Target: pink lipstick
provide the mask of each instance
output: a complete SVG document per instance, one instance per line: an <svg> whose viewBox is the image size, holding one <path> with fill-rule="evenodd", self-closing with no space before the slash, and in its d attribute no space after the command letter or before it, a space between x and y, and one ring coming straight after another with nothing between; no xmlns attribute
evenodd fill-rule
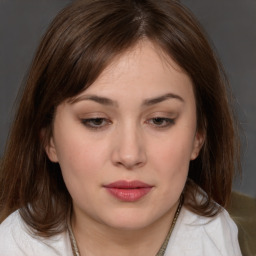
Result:
<svg viewBox="0 0 256 256"><path fill-rule="evenodd" d="M121 180L109 184L104 186L111 195L122 201L128 202L132 202L136 201L140 199L149 193L153 186L140 181L135 180L133 181L127 181Z"/></svg>

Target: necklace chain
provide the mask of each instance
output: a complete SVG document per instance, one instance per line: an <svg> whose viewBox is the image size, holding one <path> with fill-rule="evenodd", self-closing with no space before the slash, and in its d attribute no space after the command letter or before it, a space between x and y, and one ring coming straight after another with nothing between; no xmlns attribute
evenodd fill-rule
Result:
<svg viewBox="0 0 256 256"><path fill-rule="evenodd" d="M68 222L68 232L71 244L73 255L74 256L80 256L79 250L74 236L71 226L70 222Z"/></svg>
<svg viewBox="0 0 256 256"><path fill-rule="evenodd" d="M179 216L183 201L183 199L181 196L178 207L175 213L174 217L167 235L164 241L159 250L155 256L164 256L167 246L173 230ZM73 255L74 256L80 256L80 252L79 251L76 240L73 233L70 222L68 222L68 226L67 227L72 249Z"/></svg>

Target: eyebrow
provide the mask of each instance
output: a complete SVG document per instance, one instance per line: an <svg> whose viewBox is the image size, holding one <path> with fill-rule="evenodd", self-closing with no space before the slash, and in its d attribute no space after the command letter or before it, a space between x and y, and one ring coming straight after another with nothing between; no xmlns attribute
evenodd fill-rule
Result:
<svg viewBox="0 0 256 256"><path fill-rule="evenodd" d="M100 104L110 106L114 106L118 107L118 102L108 98L95 95L84 95L71 100L71 104L73 104L84 100L88 100L96 102ZM143 100L142 106L151 106L162 102L169 99L176 99L182 102L184 102L184 99L180 96L176 94L170 93L169 93L153 98Z"/></svg>
<svg viewBox="0 0 256 256"><path fill-rule="evenodd" d="M112 106L118 106L118 103L117 102L105 97L102 97L94 95L84 95L80 97L78 97L76 98L71 101L71 105L72 104L76 103L80 101L87 100L93 101L103 105Z"/></svg>
<svg viewBox="0 0 256 256"><path fill-rule="evenodd" d="M168 94L165 94L161 96L154 98L144 100L142 105L145 106L149 106L160 103L166 100L171 99L176 99L182 102L184 102L184 99L180 96L176 94L170 93L166 93Z"/></svg>

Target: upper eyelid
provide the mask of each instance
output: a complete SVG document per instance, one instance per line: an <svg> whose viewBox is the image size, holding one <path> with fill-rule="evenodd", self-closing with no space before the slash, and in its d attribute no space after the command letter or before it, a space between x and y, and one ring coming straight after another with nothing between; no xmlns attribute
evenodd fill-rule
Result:
<svg viewBox="0 0 256 256"><path fill-rule="evenodd" d="M82 118L80 119L82 124L86 127L91 130L103 130L113 123L110 119L102 117L94 117L90 118ZM145 120L145 124L146 123L151 126L156 128L157 129L162 129L169 128L173 125L175 124L176 118L171 118L157 115L157 116L152 117ZM152 121L155 119L162 119L163 123L164 124L154 124ZM98 119L102 120L102 123L98 124L94 124L91 122Z"/></svg>
<svg viewBox="0 0 256 256"><path fill-rule="evenodd" d="M111 121L107 118L101 117L93 117L91 118L81 118L81 121L92 121L102 119L104 121L108 121L106 122Z"/></svg>
<svg viewBox="0 0 256 256"><path fill-rule="evenodd" d="M157 119L157 116L156 118L152 118L147 120L146 123L149 123L149 125L154 127L155 128L159 129L168 128L175 124L176 119L174 118L169 118L159 117L159 119L163 119L163 122L166 122L163 124L159 124L159 125L152 123L151 125L150 121L154 121L152 120Z"/></svg>
<svg viewBox="0 0 256 256"><path fill-rule="evenodd" d="M78 115L82 117L81 118L87 119L100 118L107 118L107 115L105 113L101 112L90 112L86 113L80 112L82 113Z"/></svg>
<svg viewBox="0 0 256 256"><path fill-rule="evenodd" d="M173 112L157 111L158 112L154 112L146 115L147 120L148 119L153 118L165 118L174 119L176 118L178 114L177 112Z"/></svg>
<svg viewBox="0 0 256 256"><path fill-rule="evenodd" d="M147 119L148 120L161 119L164 121L171 121L171 122L175 121L176 118L170 118L168 117L169 118L165 117L158 116L160 117L155 117Z"/></svg>
<svg viewBox="0 0 256 256"><path fill-rule="evenodd" d="M103 129L107 127L106 126L110 125L111 121L108 120L110 119L102 118L81 118L81 123L89 129L95 130L99 129ZM102 119L105 123L97 125L91 123L90 125L90 121L91 122L98 119Z"/></svg>
<svg viewBox="0 0 256 256"><path fill-rule="evenodd" d="M148 120L154 119L158 118L165 119L173 120L177 118L178 117L173 115L159 114L153 114L155 115L150 115L145 117L144 119L145 121ZM94 115L90 116L82 116L78 119L85 121L87 120L102 119L106 121L111 121L112 118L101 115Z"/></svg>

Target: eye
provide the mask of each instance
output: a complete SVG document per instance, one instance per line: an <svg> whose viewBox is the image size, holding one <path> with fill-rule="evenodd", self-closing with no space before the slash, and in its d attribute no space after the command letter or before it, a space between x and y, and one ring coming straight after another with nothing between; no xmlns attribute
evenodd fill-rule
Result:
<svg viewBox="0 0 256 256"><path fill-rule="evenodd" d="M167 128L174 124L175 122L175 120L170 118L160 117L157 117L150 119L146 122L153 126L157 128Z"/></svg>
<svg viewBox="0 0 256 256"><path fill-rule="evenodd" d="M86 119L83 119L81 120L82 124L86 126L87 128L94 129L96 129L94 130L104 128L112 123L111 122L111 121L105 118L90 118Z"/></svg>

